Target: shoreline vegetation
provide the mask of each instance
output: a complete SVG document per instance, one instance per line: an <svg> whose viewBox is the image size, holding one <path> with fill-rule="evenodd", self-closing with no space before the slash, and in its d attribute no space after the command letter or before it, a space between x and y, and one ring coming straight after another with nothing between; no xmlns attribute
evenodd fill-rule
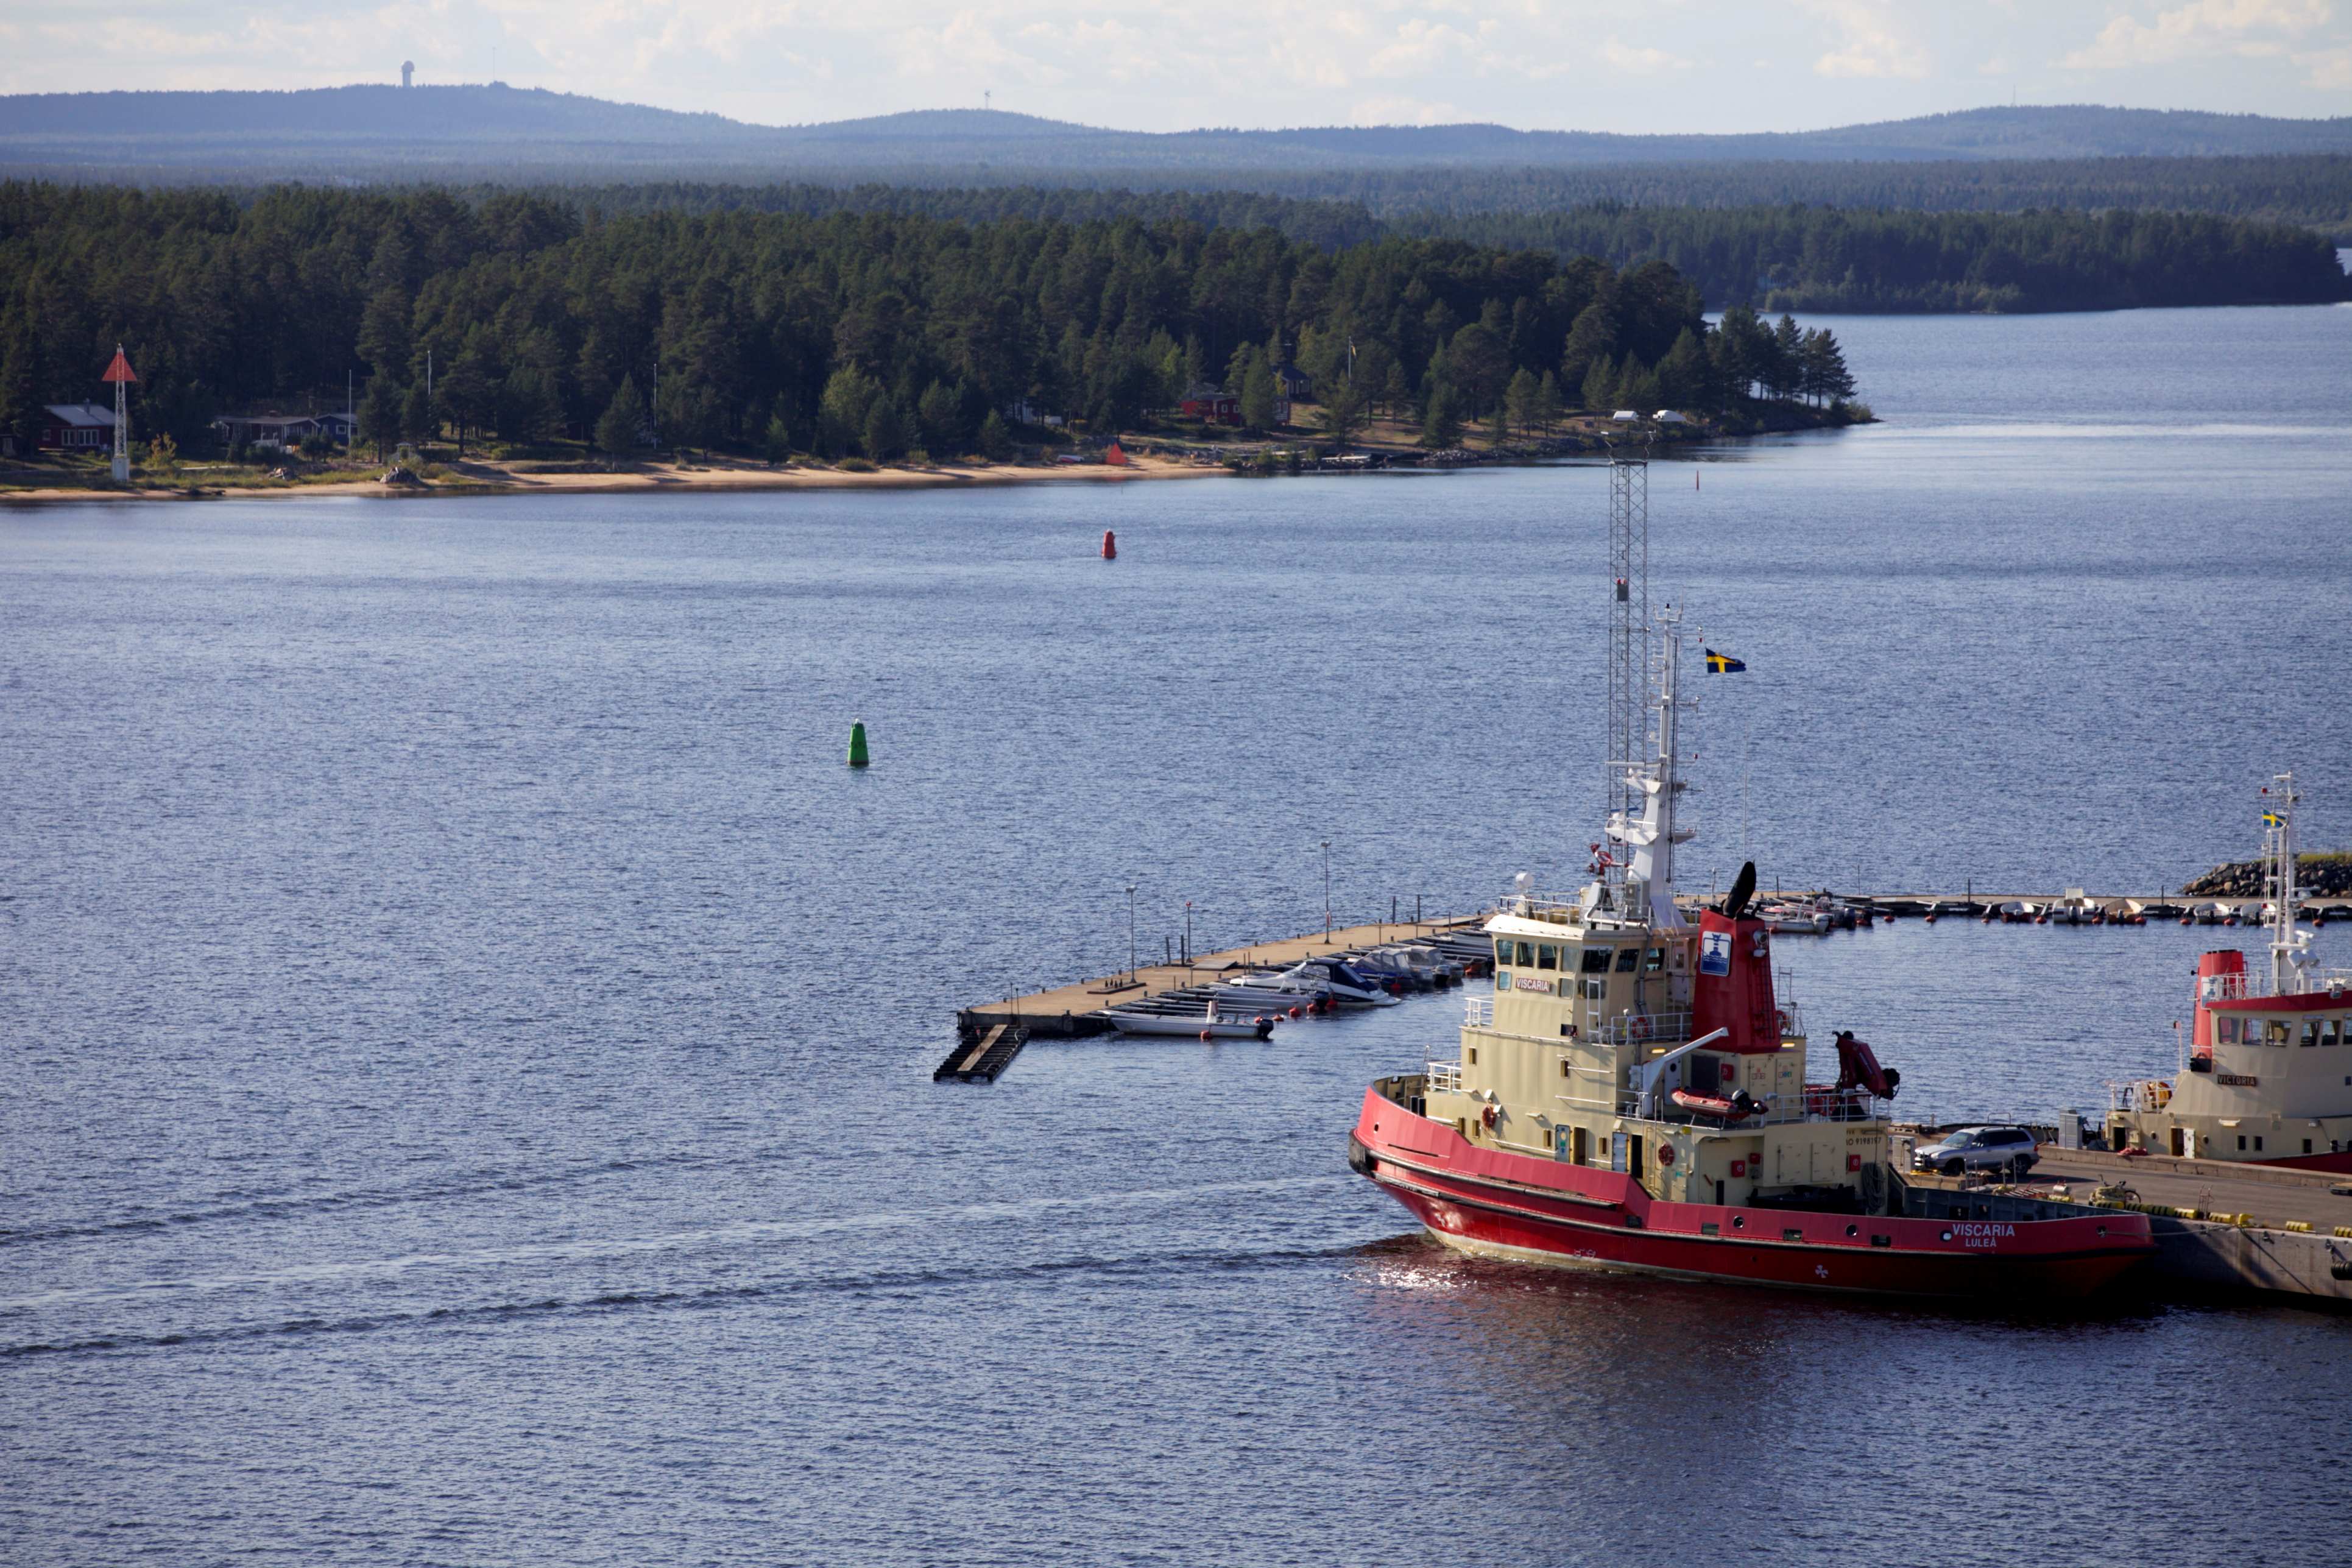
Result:
<svg viewBox="0 0 2352 1568"><path fill-rule="evenodd" d="M118 342L138 374L131 411L139 464L168 477L201 462L299 475L341 439L319 416L351 409L354 447L391 468L404 448L450 447L449 459L633 464L652 450L789 465L927 469L1079 457L1122 435L1188 448L1309 441L1326 454L1352 453L1372 431L1435 462L1587 439L1572 426L1627 409L1726 435L1868 419L1834 334L1738 307L1708 322L1700 289L1664 261L1622 270L1594 259L1394 237L1330 251L1272 230L1123 219L962 221L909 214L604 213L543 197L509 195L474 205L432 188L396 195L278 188L248 204L217 194L0 184L0 419L18 453L34 450L50 405L87 401Z"/></svg>
<svg viewBox="0 0 2352 1568"><path fill-rule="evenodd" d="M1606 452L1633 439L1623 428L1597 417L1569 417L1547 430L1525 433L1500 445L1475 434L1451 450L1429 451L1412 426L1377 421L1342 453L1315 442L1303 430L1224 443L1133 435L1116 437L1123 462L1106 460L1110 440L1079 449L1037 448L993 464L982 458L877 464L852 456L832 463L805 458L781 463L724 454L676 454L614 463L585 444L520 457L481 453L464 458L429 449L389 469L347 454L270 468L202 462L141 463L127 484L111 481L103 465L87 459L39 467L0 465L0 505L121 500L151 501L350 497L414 500L457 496L772 491L828 489L897 489L1418 469L1435 471L1535 463ZM1868 407L1849 404L1843 411L1788 409L1733 431L1718 421L1642 428L1645 441L1668 448L1769 433L1835 428L1876 421Z"/></svg>

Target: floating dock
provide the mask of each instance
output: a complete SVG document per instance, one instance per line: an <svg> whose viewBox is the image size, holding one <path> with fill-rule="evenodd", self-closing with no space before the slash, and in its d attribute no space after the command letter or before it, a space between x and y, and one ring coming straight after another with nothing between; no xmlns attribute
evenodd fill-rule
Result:
<svg viewBox="0 0 2352 1568"><path fill-rule="evenodd" d="M961 1009L956 1016L960 1038L973 1042L1000 1026L1017 1026L1030 1037L1078 1037L1110 1032L1111 1025L1095 1015L1114 1004L1149 998L1212 982L1227 971L1289 967L1306 959L1478 927L1488 916L1482 914L1413 921L1385 921L1343 928L1196 956L1188 962L1143 966L1130 972Z"/></svg>

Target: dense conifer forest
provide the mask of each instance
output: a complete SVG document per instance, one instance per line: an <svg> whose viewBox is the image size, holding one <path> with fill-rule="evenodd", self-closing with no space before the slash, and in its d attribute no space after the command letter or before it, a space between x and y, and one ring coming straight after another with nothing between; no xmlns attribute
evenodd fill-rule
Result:
<svg viewBox="0 0 2352 1568"><path fill-rule="evenodd" d="M434 431L532 444L568 431L625 447L648 428L665 442L892 456L911 448L959 453L1003 442L1007 413L1047 410L1124 429L1203 382L1231 388L1254 426L1272 421L1275 370L1290 361L1314 377L1330 429L1377 405L1422 421L1436 445L1473 419L1534 424L1576 404L1752 412L1758 401L1834 403L1855 390L1834 338L1738 309L1710 331L1698 288L1662 260L1628 268L1437 237L1377 237L1330 250L1265 226L1211 226L1191 218L962 219L911 213L645 212L615 216L545 196L273 190L257 195L0 184L0 403L22 435L44 401L86 398L118 339L139 368L142 427L199 449L215 412L335 395L357 374L362 424L375 439Z"/></svg>
<svg viewBox="0 0 2352 1568"><path fill-rule="evenodd" d="M1063 185L930 188L897 185L746 185L656 182L567 190L565 198L604 211L899 212L975 221L1025 217L1068 221L1133 217L1225 226L1267 226L1330 250L1392 235L1455 238L1507 249L1544 249L1563 259L1595 256L1620 268L1664 258L1697 284L1709 305L1860 312L2065 310L2243 303L2323 302L2352 298L2352 287L2326 237L2288 225L2156 211L1993 213L1854 210L1806 205L1677 208L1608 201L1570 208L1376 212L1360 202L1292 199L1249 192L1123 191Z"/></svg>

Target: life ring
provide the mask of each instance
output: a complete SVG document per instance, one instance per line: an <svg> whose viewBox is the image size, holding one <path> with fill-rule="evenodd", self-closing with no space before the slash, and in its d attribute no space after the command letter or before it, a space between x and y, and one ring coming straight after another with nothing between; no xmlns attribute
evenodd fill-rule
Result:
<svg viewBox="0 0 2352 1568"><path fill-rule="evenodd" d="M1498 1119L1497 1109L1490 1104L1483 1108L1481 1114L1481 1120L1484 1126L1491 1131L1496 1126Z"/></svg>
<svg viewBox="0 0 2352 1568"><path fill-rule="evenodd" d="M1790 1034L1791 1028L1791 1022L1790 1015L1786 1009L1779 1009L1776 1016L1778 1028L1784 1037Z"/></svg>
<svg viewBox="0 0 2352 1568"><path fill-rule="evenodd" d="M1630 1021L1630 1036L1636 1040L1647 1039L1650 1031L1648 1020L1644 1017L1636 1016Z"/></svg>
<svg viewBox="0 0 2352 1568"><path fill-rule="evenodd" d="M1675 1163L1675 1153L1674 1146L1670 1143L1663 1143L1658 1149L1658 1159L1661 1166L1670 1166Z"/></svg>

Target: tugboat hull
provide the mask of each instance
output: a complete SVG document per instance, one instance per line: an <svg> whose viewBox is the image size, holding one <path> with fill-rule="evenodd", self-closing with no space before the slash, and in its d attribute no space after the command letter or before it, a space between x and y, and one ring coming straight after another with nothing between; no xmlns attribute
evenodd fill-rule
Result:
<svg viewBox="0 0 2352 1568"><path fill-rule="evenodd" d="M1475 1147L1452 1129L1416 1115L1374 1090L1349 1141L1349 1163L1397 1198L1441 1243L1465 1252L1564 1266L1815 1290L2021 1303L2077 1300L2096 1293L2156 1250L2147 1216L2132 1213L2019 1221L1940 1219L1664 1202L1654 1198L1630 1175Z"/></svg>

